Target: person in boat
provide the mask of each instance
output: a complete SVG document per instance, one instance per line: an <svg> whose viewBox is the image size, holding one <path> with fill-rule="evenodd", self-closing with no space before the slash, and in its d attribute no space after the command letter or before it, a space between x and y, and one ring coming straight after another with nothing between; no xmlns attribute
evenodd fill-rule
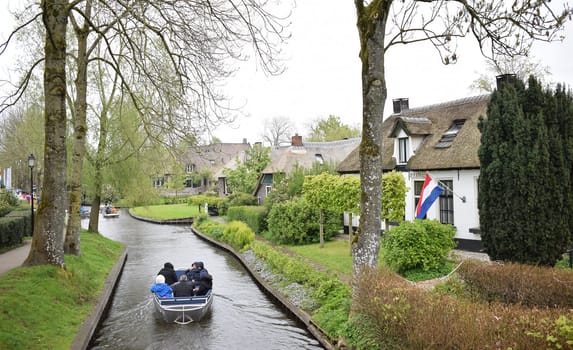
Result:
<svg viewBox="0 0 573 350"><path fill-rule="evenodd" d="M181 275L178 282L177 282L171 286L175 297L184 297L193 296L193 294L194 284L190 281L188 280L186 275L185 274L181 274Z"/></svg>
<svg viewBox="0 0 573 350"><path fill-rule="evenodd" d="M151 292L156 294L158 297L163 298L173 298L173 292L171 288L168 284L165 283L165 277L161 274L156 276L155 283L151 286L150 290Z"/></svg>
<svg viewBox="0 0 573 350"><path fill-rule="evenodd" d="M211 275L207 272L202 275L202 276L199 281L195 283L195 287L193 290L193 294L198 296L207 294L208 290L212 289L212 279L213 281L212 275Z"/></svg>
<svg viewBox="0 0 573 350"><path fill-rule="evenodd" d="M186 270L185 273L186 274L189 281L194 281L192 282L199 280L201 271L197 266L197 262L194 262L189 269Z"/></svg>
<svg viewBox="0 0 573 350"><path fill-rule="evenodd" d="M164 276L165 278L165 283L169 285L171 285L177 282L178 280L177 275L174 269L174 267L170 262L166 262L163 268L158 272L158 276L160 274Z"/></svg>

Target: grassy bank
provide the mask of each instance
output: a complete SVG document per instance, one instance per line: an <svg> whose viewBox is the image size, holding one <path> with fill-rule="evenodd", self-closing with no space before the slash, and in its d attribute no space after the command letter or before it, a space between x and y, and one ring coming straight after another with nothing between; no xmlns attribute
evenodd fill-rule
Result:
<svg viewBox="0 0 573 350"><path fill-rule="evenodd" d="M66 269L61 269L54 266L41 266L13 269L0 277L0 349L69 349L84 320L90 315L102 290L106 277L120 256L123 248L121 244L97 234L81 232L81 256L65 255Z"/></svg>
<svg viewBox="0 0 573 350"><path fill-rule="evenodd" d="M130 213L137 216L159 220L165 220L185 218L194 217L199 214L198 207L194 205L182 204L173 204L171 205L161 205L149 206L135 207L130 209Z"/></svg>

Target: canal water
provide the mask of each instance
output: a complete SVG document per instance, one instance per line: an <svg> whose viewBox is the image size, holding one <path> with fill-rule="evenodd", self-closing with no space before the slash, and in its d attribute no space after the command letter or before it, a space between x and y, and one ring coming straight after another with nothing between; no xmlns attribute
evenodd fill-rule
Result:
<svg viewBox="0 0 573 350"><path fill-rule="evenodd" d="M100 218L99 230L104 236L125 243L128 250L128 257L108 313L95 335L95 341L91 349L114 349L133 350L172 349L233 350L237 349L262 350L323 349L319 342L297 321L293 319L261 291L241 264L232 256L195 236L189 226L152 224L134 219L123 209L118 218ZM170 262L177 268L189 267L193 261L203 261L207 270L214 276L213 285L214 299L211 312L199 322L182 325L165 323L155 311L149 288L154 281L156 275L165 262ZM88 223L87 218L81 222L85 228Z"/></svg>

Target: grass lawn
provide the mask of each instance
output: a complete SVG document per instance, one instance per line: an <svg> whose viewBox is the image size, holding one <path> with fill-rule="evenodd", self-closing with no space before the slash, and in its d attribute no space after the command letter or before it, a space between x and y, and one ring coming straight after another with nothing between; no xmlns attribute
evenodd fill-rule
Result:
<svg viewBox="0 0 573 350"><path fill-rule="evenodd" d="M0 276L0 349L69 349L84 320L91 314L103 287L105 279L121 254L123 248L122 244L108 239L100 235L81 231L81 256L65 255L66 269L48 265L16 268Z"/></svg>
<svg viewBox="0 0 573 350"><path fill-rule="evenodd" d="M149 206L135 207L130 209L131 213L137 216L154 219L160 220L164 220L185 218L194 217L199 214L198 208L196 205L180 204L174 204L170 205L159 205Z"/></svg>

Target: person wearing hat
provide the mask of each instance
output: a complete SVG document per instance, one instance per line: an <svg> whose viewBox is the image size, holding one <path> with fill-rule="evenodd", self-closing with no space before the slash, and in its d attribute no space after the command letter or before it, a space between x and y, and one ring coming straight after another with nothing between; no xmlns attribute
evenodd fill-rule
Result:
<svg viewBox="0 0 573 350"><path fill-rule="evenodd" d="M177 282L178 280L177 275L174 269L174 267L170 262L166 262L163 268L159 271L158 275L160 274L164 276L165 278L165 283L169 285L171 285Z"/></svg>
<svg viewBox="0 0 573 350"><path fill-rule="evenodd" d="M173 292L171 288L168 284L165 283L165 277L160 274L156 276L155 283L151 286L150 290L151 292L156 294L158 297L163 298L172 298L173 296Z"/></svg>

